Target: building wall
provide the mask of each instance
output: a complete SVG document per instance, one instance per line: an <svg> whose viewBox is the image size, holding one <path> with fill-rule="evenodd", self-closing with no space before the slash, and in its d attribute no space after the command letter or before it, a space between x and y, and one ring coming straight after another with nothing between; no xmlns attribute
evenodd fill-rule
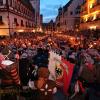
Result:
<svg viewBox="0 0 100 100"><path fill-rule="evenodd" d="M40 27L40 0L30 0L30 2L35 10L35 22L36 20L35 24L38 26L36 27Z"/></svg>
<svg viewBox="0 0 100 100"><path fill-rule="evenodd" d="M13 29L14 28L13 32L14 31L20 32L18 31L21 30L22 30L26 32L30 31L31 32L33 28L32 25L33 24L34 26L34 22L32 22L32 21L17 15L10 13L9 19L10 17L9 21L10 19L10 27ZM18 23L18 25L17 27L14 23L14 18L16 18ZM26 22L30 24L31 27L26 27ZM21 25L21 20L23 20L23 25Z"/></svg>
<svg viewBox="0 0 100 100"><path fill-rule="evenodd" d="M88 1L90 0L85 0L85 1L82 6L81 8L82 10L81 15L81 19L80 28L81 30L94 29L100 29L100 0L92 0Z"/></svg>
<svg viewBox="0 0 100 100"><path fill-rule="evenodd" d="M62 15L58 13L58 15L56 21L56 30L58 30L59 32L59 30L63 32L66 32L70 30L75 30L78 25L79 27L79 23L80 19L79 20L80 16L80 6L83 2L83 0L70 0L62 9ZM57 25L59 22L59 28Z"/></svg>
<svg viewBox="0 0 100 100"><path fill-rule="evenodd" d="M40 12L40 0L30 0L31 3L36 12Z"/></svg>
<svg viewBox="0 0 100 100"><path fill-rule="evenodd" d="M47 23L44 23L42 24L43 32L50 34L49 33L51 34L55 32L55 21L54 23L52 19L51 21Z"/></svg>
<svg viewBox="0 0 100 100"><path fill-rule="evenodd" d="M2 16L3 23L1 24L0 25L0 35L9 35L8 22L7 13L5 12L0 12L0 16Z"/></svg>
<svg viewBox="0 0 100 100"><path fill-rule="evenodd" d="M79 18L80 16L78 12L76 15L76 8L82 4L82 0L73 0L71 4L69 5L68 9L65 13L64 17L65 17L66 24L64 29L68 30L74 30L75 28L75 20ZM66 28L67 28L68 29L66 29Z"/></svg>
<svg viewBox="0 0 100 100"><path fill-rule="evenodd" d="M62 30L62 26L63 22L62 24L63 19L63 15L62 8L61 6L58 10L58 14L56 18L55 25L56 23L56 31L61 32Z"/></svg>
<svg viewBox="0 0 100 100"><path fill-rule="evenodd" d="M7 7L7 3L6 0L3 0L3 4L0 5L0 16L2 16L2 21L0 25L0 35L6 35L13 34L15 32L32 32L32 31L34 27L35 20L34 15L35 17L34 13L34 9L31 7L27 8L29 7L27 6L31 4L26 5L28 4L26 4L23 2L15 0L10 1L8 0L9 7L8 5ZM16 19L17 19L17 23L13 20ZM21 19L23 22L22 26L21 24ZM26 24L27 22L27 26Z"/></svg>
<svg viewBox="0 0 100 100"><path fill-rule="evenodd" d="M4 25L0 25L0 33L2 34L1 30L2 32L3 30L3 34L5 34L9 35L9 31L12 35L12 33L17 32L23 32L21 31L26 32L32 32L33 29L32 24L34 25L34 22L31 21L20 16L16 15L12 13L9 13L9 19L8 17L8 13L6 12L2 12L1 14L0 12L0 16L2 16L3 20L2 18ZM18 26L14 23L14 18L18 19L17 20ZM31 27L26 27L26 22L30 23ZM21 24L21 20L23 20L23 27ZM9 29L10 27L10 31Z"/></svg>

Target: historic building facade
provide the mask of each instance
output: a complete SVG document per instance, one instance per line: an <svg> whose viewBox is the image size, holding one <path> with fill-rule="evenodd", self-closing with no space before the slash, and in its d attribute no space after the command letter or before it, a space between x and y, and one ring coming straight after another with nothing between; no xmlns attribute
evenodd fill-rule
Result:
<svg viewBox="0 0 100 100"><path fill-rule="evenodd" d="M41 27L40 18L41 20L40 16L41 18L40 13L40 0L30 0L30 2L35 10L35 25L38 29L39 28Z"/></svg>
<svg viewBox="0 0 100 100"><path fill-rule="evenodd" d="M42 26L43 32L47 34L53 34L55 31L55 22L53 20L49 20L51 21L47 23L43 23Z"/></svg>
<svg viewBox="0 0 100 100"><path fill-rule="evenodd" d="M0 0L0 35L10 35L16 32L32 32L33 28L34 30L35 18L35 12L30 2L28 1L30 0Z"/></svg>
<svg viewBox="0 0 100 100"><path fill-rule="evenodd" d="M60 32L64 30L62 28L61 24L62 26L63 17L63 13L62 9L64 8L60 7L58 10L58 14L56 18L55 25L56 23L56 31Z"/></svg>
<svg viewBox="0 0 100 100"><path fill-rule="evenodd" d="M84 2L81 8L81 12L80 16L81 14L81 19L80 28L81 30L94 29L100 29L100 0L84 0Z"/></svg>
<svg viewBox="0 0 100 100"><path fill-rule="evenodd" d="M66 5L61 8L59 8L58 12L58 16L56 18L56 26L58 31L65 32L70 31L74 31L74 30L79 28L80 20L80 13L81 5L83 1L84 0L70 0Z"/></svg>

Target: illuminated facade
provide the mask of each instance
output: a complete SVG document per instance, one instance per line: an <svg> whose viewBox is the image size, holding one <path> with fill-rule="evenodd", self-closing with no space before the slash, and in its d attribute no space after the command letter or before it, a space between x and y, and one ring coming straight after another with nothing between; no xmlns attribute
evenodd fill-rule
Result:
<svg viewBox="0 0 100 100"><path fill-rule="evenodd" d="M10 35L15 33L16 32L32 32L34 28L35 20L35 12L30 2L28 1L30 0L0 0L0 35Z"/></svg>
<svg viewBox="0 0 100 100"><path fill-rule="evenodd" d="M81 19L80 28L81 30L94 29L100 29L100 0L84 0L84 2L81 8Z"/></svg>

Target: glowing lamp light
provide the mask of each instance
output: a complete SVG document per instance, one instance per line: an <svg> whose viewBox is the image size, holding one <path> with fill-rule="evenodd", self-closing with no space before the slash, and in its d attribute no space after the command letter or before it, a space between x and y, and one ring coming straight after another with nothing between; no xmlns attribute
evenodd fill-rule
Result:
<svg viewBox="0 0 100 100"><path fill-rule="evenodd" d="M96 18L96 13L93 17L93 20L97 19Z"/></svg>
<svg viewBox="0 0 100 100"><path fill-rule="evenodd" d="M28 43L28 46L31 46L31 43Z"/></svg>
<svg viewBox="0 0 100 100"><path fill-rule="evenodd" d="M34 28L32 31L33 32L35 32Z"/></svg>
<svg viewBox="0 0 100 100"><path fill-rule="evenodd" d="M90 9L93 8L93 4L90 4Z"/></svg>
<svg viewBox="0 0 100 100"><path fill-rule="evenodd" d="M72 36L70 39L71 40L73 40Z"/></svg>
<svg viewBox="0 0 100 100"><path fill-rule="evenodd" d="M40 27L39 31L41 32L42 30Z"/></svg>
<svg viewBox="0 0 100 100"><path fill-rule="evenodd" d="M39 28L39 32L43 32L42 28Z"/></svg>
<svg viewBox="0 0 100 100"><path fill-rule="evenodd" d="M96 45L96 42L93 44Z"/></svg>
<svg viewBox="0 0 100 100"><path fill-rule="evenodd" d="M90 26L90 29L96 29L96 26Z"/></svg>
<svg viewBox="0 0 100 100"><path fill-rule="evenodd" d="M87 22L88 20L88 16L84 16L84 22Z"/></svg>
<svg viewBox="0 0 100 100"><path fill-rule="evenodd" d="M93 47L92 43L90 46L89 44L89 48L92 48Z"/></svg>
<svg viewBox="0 0 100 100"><path fill-rule="evenodd" d="M17 31L19 32L23 32L25 31L21 29L19 30Z"/></svg>
<svg viewBox="0 0 100 100"><path fill-rule="evenodd" d="M85 21L86 21L87 23L88 19L87 17Z"/></svg>
<svg viewBox="0 0 100 100"><path fill-rule="evenodd" d="M17 41L17 39L13 39L16 41Z"/></svg>

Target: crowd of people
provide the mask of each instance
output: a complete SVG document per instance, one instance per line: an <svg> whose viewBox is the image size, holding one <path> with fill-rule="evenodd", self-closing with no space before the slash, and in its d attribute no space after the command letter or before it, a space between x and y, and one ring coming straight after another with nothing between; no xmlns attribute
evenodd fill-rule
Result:
<svg viewBox="0 0 100 100"><path fill-rule="evenodd" d="M70 43L69 39L65 39L62 35L62 37L56 36L46 35L43 36L35 35L28 34L23 36L23 35L11 38L0 40L0 67L2 66L1 61L2 63L1 55L3 55L4 59L8 59L14 62L17 69L17 72L19 76L20 82L20 83L15 85L15 83L13 82L3 81L4 79L9 80L11 80L7 77L2 76L2 69L4 68L0 68L0 78L1 82L0 84L0 88L4 88L9 86L12 85L17 86L23 89L24 86L28 86L31 90L35 90L35 93L32 94L36 96L32 96L26 99L30 100L36 98L35 100L70 100L81 100L79 99L88 100L99 100L100 98L100 77L99 79L100 73L100 48L98 47L97 49L89 46L80 45L75 45L71 43ZM69 93L67 95L63 93L62 89L58 86L56 85L56 81L55 79L51 81L49 78L50 73L48 69L50 55L50 51L52 51L60 56L61 56L72 64L74 65L74 67L68 91L65 92ZM49 86L51 90L47 90L50 92L48 96L47 92L41 93L46 90ZM78 81L79 83L77 84L81 84L79 90L75 88ZM5 72L5 76L9 75L8 74L6 70ZM36 90L40 90L40 96L39 94ZM33 85L35 86L31 86L31 84ZM6 69L9 70L9 68ZM47 83L44 82L46 81ZM6 99L1 99L4 100ZM16 99L11 99L14 100Z"/></svg>

